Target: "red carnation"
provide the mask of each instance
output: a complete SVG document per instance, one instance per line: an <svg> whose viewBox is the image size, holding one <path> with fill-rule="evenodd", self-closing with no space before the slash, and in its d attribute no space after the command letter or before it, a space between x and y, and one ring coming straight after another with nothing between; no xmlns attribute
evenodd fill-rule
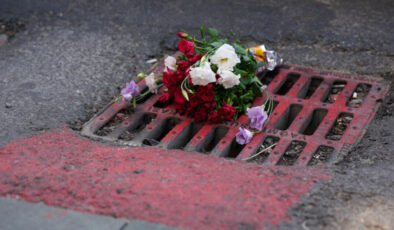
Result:
<svg viewBox="0 0 394 230"><path fill-rule="evenodd" d="M190 64L191 65L198 61L199 60L204 56L202 55L195 55L193 56L188 56L188 60Z"/></svg>
<svg viewBox="0 0 394 230"><path fill-rule="evenodd" d="M165 104L169 103L170 99L170 94L168 93L164 93L158 100L159 103L161 104Z"/></svg>
<svg viewBox="0 0 394 230"><path fill-rule="evenodd" d="M178 46L179 50L187 56L189 56L193 54L195 49L194 44L193 42L188 41L184 39L180 39L182 40L178 43Z"/></svg>
<svg viewBox="0 0 394 230"><path fill-rule="evenodd" d="M200 101L199 102L199 97L195 94L194 94L188 99L190 99L189 104L190 107L195 108L199 105Z"/></svg>
<svg viewBox="0 0 394 230"><path fill-rule="evenodd" d="M218 123L222 122L221 116L216 112L214 112L216 111L212 112L210 116L208 117L208 121L212 123Z"/></svg>
<svg viewBox="0 0 394 230"><path fill-rule="evenodd" d="M206 86L199 86L199 87L196 92L197 96L203 101L208 102L212 102L214 100L215 96L215 94L213 88L211 84L207 84Z"/></svg>
<svg viewBox="0 0 394 230"><path fill-rule="evenodd" d="M182 73L178 71L174 72L170 72L170 71L168 72L163 72L163 84L168 88L169 92L171 95L174 94L175 89L180 85L185 77L186 76Z"/></svg>
<svg viewBox="0 0 394 230"><path fill-rule="evenodd" d="M184 32L178 32L177 35L179 38L184 38L188 36L188 34Z"/></svg>
<svg viewBox="0 0 394 230"><path fill-rule="evenodd" d="M233 107L225 103L219 109L218 113L223 117L223 120L228 121L233 121L233 116L235 115L236 111L237 110Z"/></svg>
<svg viewBox="0 0 394 230"><path fill-rule="evenodd" d="M163 72L163 84L168 88L170 93L173 94L173 92L176 88L178 84L177 79L175 76L176 73L174 72Z"/></svg>
<svg viewBox="0 0 394 230"><path fill-rule="evenodd" d="M216 106L216 102L214 101L210 101L212 102L206 102L202 105L208 110L213 110Z"/></svg>
<svg viewBox="0 0 394 230"><path fill-rule="evenodd" d="M199 99L194 93L193 95L189 95L189 102L187 108L185 112L188 115L193 115L193 114L195 110L199 105Z"/></svg>
<svg viewBox="0 0 394 230"><path fill-rule="evenodd" d="M186 61L185 61L181 60L183 61L178 61L177 64L178 68L177 66L177 69L182 72L186 72L186 71L189 67L190 66L188 62Z"/></svg>
<svg viewBox="0 0 394 230"><path fill-rule="evenodd" d="M177 111L181 114L183 114L186 110L186 104L187 102L182 93L181 87L178 87L175 91L174 96L175 100L174 101L174 105Z"/></svg>
<svg viewBox="0 0 394 230"><path fill-rule="evenodd" d="M205 121L207 119L209 111L208 111L204 108L203 107L199 107L194 114L194 119L196 122Z"/></svg>

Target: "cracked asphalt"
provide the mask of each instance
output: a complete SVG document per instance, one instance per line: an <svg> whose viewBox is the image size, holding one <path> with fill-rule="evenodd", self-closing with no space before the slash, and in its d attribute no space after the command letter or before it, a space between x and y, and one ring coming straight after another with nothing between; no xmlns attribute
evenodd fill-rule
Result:
<svg viewBox="0 0 394 230"><path fill-rule="evenodd" d="M384 77L391 85L394 75L394 2L389 0L383 1L341 1L337 0L295 1L191 1L98 1L82 0L72 1L36 1L0 0L0 19L7 20L14 18L24 22L25 28L0 46L0 145L4 145L15 139L32 135L66 124L78 131L86 121L118 94L121 87L138 73L146 70L151 66L145 62L153 58L161 58L163 54L173 52L177 41L176 32L183 30L196 35L201 24L218 28L224 34L234 31L244 42L263 44L279 52L287 64L297 65L338 71L367 76ZM303 197L301 203L290 210L294 222L278 225L277 229L394 229L394 165L393 110L394 93L392 87L361 142L330 169L334 176L333 180L319 182L311 192Z"/></svg>

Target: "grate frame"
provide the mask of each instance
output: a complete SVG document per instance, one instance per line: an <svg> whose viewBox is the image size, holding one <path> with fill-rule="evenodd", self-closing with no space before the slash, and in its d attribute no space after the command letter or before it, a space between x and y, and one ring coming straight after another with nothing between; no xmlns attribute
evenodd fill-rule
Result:
<svg viewBox="0 0 394 230"><path fill-rule="evenodd" d="M242 115L237 121L218 124L196 124L192 118L178 114L172 105L165 107L154 107L157 100L163 92L161 89L157 95L152 95L143 103L138 105L130 115L108 135L100 136L95 133L104 126L122 109L129 108L131 104L123 101L111 102L84 125L81 134L92 139L136 147L151 146L167 149L179 148L185 151L199 152L203 154L239 159L245 159L256 153L259 147L267 137L277 137L279 141L263 164L278 165L282 157L290 144L295 141L305 142L304 148L292 165L307 166L315 153L322 145L333 150L325 164L331 164L337 160L339 156L349 151L353 145L357 144L365 133L378 108L389 89L389 85L381 78L357 76L343 73L296 66L281 66L274 70L278 73L272 78L266 89L273 95L274 100L278 102L264 131L255 135L251 142L245 146L241 146L235 143L234 139L239 127L245 127L248 121L247 115ZM325 137L335 123L338 116L344 114L351 114L353 118L339 140L330 140ZM346 105L359 83L371 86L360 107L353 107ZM148 124L129 141L119 139L123 132L138 125L146 114L155 118ZM285 130L275 128L282 115L289 113L289 107L296 105L302 107ZM312 134L302 134L305 130L306 123L310 123L316 111L324 111L324 117L320 117L321 122ZM335 82L347 82L333 103L323 102ZM313 78L322 80L308 98L299 98L303 90L307 90ZM282 87L288 76L298 76L290 89L281 90L280 94L275 93ZM165 64L161 62L149 71L158 74L163 70ZM261 105L266 98L255 98L253 106ZM207 142L216 142L215 146L209 146L210 151L201 151L202 148L206 148ZM171 127L164 136L153 132L163 132L162 128L167 126ZM178 121L168 126L163 122L172 119ZM156 142L146 137L160 136L160 140ZM144 79L138 83L141 88L146 88ZM199 127L197 131L187 131L191 127ZM220 133L215 133L215 129L220 129ZM213 140L218 134L221 138Z"/></svg>

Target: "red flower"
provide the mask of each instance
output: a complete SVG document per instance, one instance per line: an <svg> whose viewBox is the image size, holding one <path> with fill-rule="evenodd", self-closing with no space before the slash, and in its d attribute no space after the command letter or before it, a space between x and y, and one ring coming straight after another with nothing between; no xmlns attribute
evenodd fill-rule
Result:
<svg viewBox="0 0 394 230"><path fill-rule="evenodd" d="M216 80L218 80L221 76L218 74L215 75Z"/></svg>
<svg viewBox="0 0 394 230"><path fill-rule="evenodd" d="M202 55L195 55L193 56L188 56L188 60L190 65L194 64L196 62L202 58L204 56Z"/></svg>
<svg viewBox="0 0 394 230"><path fill-rule="evenodd" d="M187 105L186 107L187 102L182 93L180 85L175 91L174 95L175 99L174 101L174 105L177 111L181 114L182 114L186 111Z"/></svg>
<svg viewBox="0 0 394 230"><path fill-rule="evenodd" d="M214 111L214 113L213 111L209 117L208 116L208 121L212 123L218 123L222 122L222 118L221 117L218 113Z"/></svg>
<svg viewBox="0 0 394 230"><path fill-rule="evenodd" d="M185 77L186 76L182 73L178 71L173 72L169 71L170 72L163 72L163 83L168 89L170 94L173 95L176 89L182 82Z"/></svg>
<svg viewBox="0 0 394 230"><path fill-rule="evenodd" d="M222 116L223 120L228 121L233 121L233 116L235 115L236 111L237 110L233 107L225 103L224 104L221 108L220 106L218 113Z"/></svg>
<svg viewBox="0 0 394 230"><path fill-rule="evenodd" d="M178 32L177 35L179 38L183 38L188 36L188 34L184 32Z"/></svg>
<svg viewBox="0 0 394 230"><path fill-rule="evenodd" d="M189 96L189 102L185 113L188 115L193 115L193 114L195 110L199 105L199 98L194 94Z"/></svg>
<svg viewBox="0 0 394 230"><path fill-rule="evenodd" d="M205 121L207 119L209 111L208 111L204 108L203 107L199 107L194 114L194 120L197 122Z"/></svg>
<svg viewBox="0 0 394 230"><path fill-rule="evenodd" d="M188 62L186 61L185 61L181 60L183 61L178 61L177 64L178 68L177 66L177 69L182 72L186 72L186 71L189 67L190 66Z"/></svg>
<svg viewBox="0 0 394 230"><path fill-rule="evenodd" d="M188 41L184 39L180 39L182 40L178 43L178 46L179 50L187 56L189 56L193 54L195 49L194 44L193 42Z"/></svg>
<svg viewBox="0 0 394 230"><path fill-rule="evenodd" d="M208 102L212 102L214 100L215 96L215 94L213 88L211 84L207 84L206 86L199 86L196 92L196 95L203 101Z"/></svg>
<svg viewBox="0 0 394 230"><path fill-rule="evenodd" d="M170 94L168 93L164 93L158 100L159 103L162 104L167 104L170 100Z"/></svg>
<svg viewBox="0 0 394 230"><path fill-rule="evenodd" d="M213 110L216 106L216 102L214 101L210 101L212 102L208 102L204 103L204 107L208 110Z"/></svg>

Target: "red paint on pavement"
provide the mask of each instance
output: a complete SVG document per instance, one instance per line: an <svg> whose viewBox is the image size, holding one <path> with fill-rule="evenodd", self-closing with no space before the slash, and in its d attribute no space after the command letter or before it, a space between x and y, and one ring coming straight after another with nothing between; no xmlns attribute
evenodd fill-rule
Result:
<svg viewBox="0 0 394 230"><path fill-rule="evenodd" d="M16 141L0 149L0 196L19 196L25 200L34 202L43 201L47 204L75 210L120 217L144 220L187 229L235 229L247 225L261 230L267 225L274 225L291 220L287 210L300 201L301 196L309 191L317 180L329 179L330 175L325 169L296 166L288 167L262 166L189 152L151 148L135 148L107 146L81 138L67 129L61 129Z"/></svg>

